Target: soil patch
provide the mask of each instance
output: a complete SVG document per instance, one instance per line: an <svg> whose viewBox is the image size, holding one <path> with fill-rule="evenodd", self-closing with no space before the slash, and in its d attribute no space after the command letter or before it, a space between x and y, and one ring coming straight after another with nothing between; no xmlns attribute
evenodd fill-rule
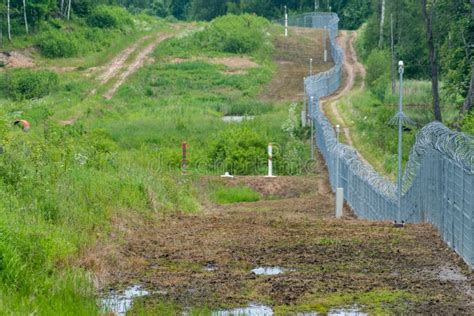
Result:
<svg viewBox="0 0 474 316"><path fill-rule="evenodd" d="M323 72L329 70L333 65L331 58L325 64L324 59L323 36L323 30L300 28L290 28L289 38L282 36L278 37L275 44L276 48L274 59L278 66L277 71L273 79L263 91L262 98L268 100L281 100L299 102L303 101L304 91L303 79L309 75L310 67L310 58L313 58L313 73ZM329 40L326 45L329 47Z"/></svg>
<svg viewBox="0 0 474 316"><path fill-rule="evenodd" d="M22 51L18 51L4 52L0 53L0 64L3 64L5 68L30 68L35 67L35 63L31 55L32 54L31 50L24 50Z"/></svg>

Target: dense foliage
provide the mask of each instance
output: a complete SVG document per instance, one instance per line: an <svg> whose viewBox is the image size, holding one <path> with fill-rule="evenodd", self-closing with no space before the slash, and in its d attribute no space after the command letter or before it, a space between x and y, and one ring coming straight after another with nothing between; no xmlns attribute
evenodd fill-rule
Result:
<svg viewBox="0 0 474 316"><path fill-rule="evenodd" d="M118 0L35 0L25 1L26 7L23 7L23 0L10 0L11 33L13 37L25 33L28 25L30 31L38 31L44 23L56 18L71 19L85 18L90 25L101 27L120 27L128 22L125 13L118 8L105 7L104 5L121 5L133 13L143 12L153 16L192 20L211 20L216 17L230 13L236 14L247 13L259 15L271 19L282 18L285 4L292 13L312 11L316 10L327 11L331 10L339 14L342 26L346 28L355 29L359 27L372 12L372 7L368 1L362 0L320 0L316 1L310 0L270 0L266 1L248 0ZM2 17L0 24L3 37L7 37L8 31L7 18L7 4L3 0L0 4L0 13Z"/></svg>
<svg viewBox="0 0 474 316"><path fill-rule="evenodd" d="M132 25L133 21L131 18L129 13L123 8L115 6L110 6L100 5L95 8L87 18L87 22L90 26L94 27L105 28L125 28Z"/></svg>
<svg viewBox="0 0 474 316"><path fill-rule="evenodd" d="M372 55L374 50L384 50L387 56L390 56L391 37L391 20L393 20L394 55L394 63L400 59L405 61L405 74L408 78L421 79L427 79L431 77L425 22L422 15L420 0L402 0L400 1L386 1L384 24L381 31L380 25L381 21L381 1L373 1L373 14L369 19L361 40L361 48L362 58L367 60ZM468 91L471 77L471 66L473 62L474 50L474 22L471 16L472 7L469 0L441 0L434 2L428 1L428 10L432 10L433 22L433 33L437 59L439 66L444 92L448 98L449 106L460 107ZM390 60L386 58L386 62L390 64ZM373 75L369 69L369 77Z"/></svg>
<svg viewBox="0 0 474 316"><path fill-rule="evenodd" d="M4 81L2 86L10 97L17 100L39 98L46 96L58 85L58 74L48 71L35 71L27 69L15 69L7 72L4 76Z"/></svg>
<svg viewBox="0 0 474 316"><path fill-rule="evenodd" d="M221 17L215 19L203 32L199 33L197 40L205 47L212 47L216 50L224 52L245 54L254 52L260 50L267 42L270 46L268 35L267 37L265 33L265 28L270 23L265 19L246 14L238 16L232 15L228 15Z"/></svg>

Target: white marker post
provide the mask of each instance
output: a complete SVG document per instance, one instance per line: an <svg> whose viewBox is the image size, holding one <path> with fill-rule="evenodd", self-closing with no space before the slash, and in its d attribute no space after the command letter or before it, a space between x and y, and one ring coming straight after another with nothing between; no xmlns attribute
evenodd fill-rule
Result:
<svg viewBox="0 0 474 316"><path fill-rule="evenodd" d="M314 112L314 108L313 110L314 104L314 98L312 95L310 98L309 110L310 112L309 119L310 117L309 123L310 121L311 133L311 159L314 160L314 150L315 152L314 143L314 126L312 116Z"/></svg>
<svg viewBox="0 0 474 316"><path fill-rule="evenodd" d="M307 115L308 111L307 110L306 89L305 82L306 78L303 78L303 82L304 96L304 101L303 110L301 113L302 127L306 127L307 121Z"/></svg>
<svg viewBox="0 0 474 316"><path fill-rule="evenodd" d="M336 218L338 219L342 217L343 215L343 205L344 193L344 189L339 187L339 156L337 156L336 163ZM336 132L337 144L339 144L340 126L336 124Z"/></svg>
<svg viewBox="0 0 474 316"><path fill-rule="evenodd" d="M314 59L310 58L310 70L309 73L311 77L313 73L313 60Z"/></svg>
<svg viewBox="0 0 474 316"><path fill-rule="evenodd" d="M343 192L343 188L337 188L336 191L336 218L339 219L343 216L343 196L344 196Z"/></svg>
<svg viewBox="0 0 474 316"><path fill-rule="evenodd" d="M324 55L324 62L327 62L328 53L327 50L327 42L326 35L327 33L326 26L324 26L323 35L323 39Z"/></svg>
<svg viewBox="0 0 474 316"><path fill-rule="evenodd" d="M274 177L272 173L272 143L269 143L268 148L268 175L265 177L272 178Z"/></svg>
<svg viewBox="0 0 474 316"><path fill-rule="evenodd" d="M285 8L285 37L288 37L288 19L287 6L283 7Z"/></svg>

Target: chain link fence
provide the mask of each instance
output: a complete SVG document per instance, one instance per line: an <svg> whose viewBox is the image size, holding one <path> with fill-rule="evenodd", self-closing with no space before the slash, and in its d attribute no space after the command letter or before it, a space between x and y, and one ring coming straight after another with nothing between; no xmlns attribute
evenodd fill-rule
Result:
<svg viewBox="0 0 474 316"><path fill-rule="evenodd" d="M474 139L462 133L453 132L441 123L433 122L424 127L417 136L404 174L402 192L402 219L409 223L429 222L438 228L445 242L461 256L472 269L474 265ZM333 127L320 109L319 99L335 92L340 86L342 76L343 52L336 42L338 31L338 16L333 13L310 13L288 18L288 26L326 29L330 39L331 55L335 65L331 70L305 78L305 93L310 101L309 108L316 133L315 140L318 147L325 160L328 169L331 186L334 191L338 185L344 189L345 200L360 218L372 220L395 220L397 216L397 189L396 185L376 172L373 168L362 160L354 148L337 142L336 134ZM283 19L277 23L284 24Z"/></svg>

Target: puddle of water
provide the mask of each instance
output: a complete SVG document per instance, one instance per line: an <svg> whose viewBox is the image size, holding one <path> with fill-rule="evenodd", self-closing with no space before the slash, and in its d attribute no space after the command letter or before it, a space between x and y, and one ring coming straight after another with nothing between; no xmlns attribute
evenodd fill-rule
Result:
<svg viewBox="0 0 474 316"><path fill-rule="evenodd" d="M259 267L252 269L251 272L257 275L276 275L284 273L288 271L290 271L289 270L279 267Z"/></svg>
<svg viewBox="0 0 474 316"><path fill-rule="evenodd" d="M211 272L218 270L217 266L213 264L206 264L204 267L205 272L206 271Z"/></svg>
<svg viewBox="0 0 474 316"><path fill-rule="evenodd" d="M239 123L245 120L253 120L254 118L254 116L225 116L221 119L225 122L234 122Z"/></svg>
<svg viewBox="0 0 474 316"><path fill-rule="evenodd" d="M251 303L246 307L224 310L215 311L211 313L211 316L270 316L274 315L273 309L268 306L255 303ZM361 312L355 305L354 307L345 309L333 309L328 312L327 316L367 316L368 314ZM300 312L295 315L300 316L316 316L319 314L316 312Z"/></svg>
<svg viewBox="0 0 474 316"><path fill-rule="evenodd" d="M142 289L140 285L135 285L128 288L122 293L118 293L112 290L108 296L99 300L99 304L103 311L107 312L111 312L118 316L125 316L127 311L132 307L133 301L136 298L145 296L149 295L149 292L143 289Z"/></svg>
<svg viewBox="0 0 474 316"><path fill-rule="evenodd" d="M438 275L440 280L443 281L447 281L460 282L467 281L467 277L461 272L459 268L455 267L442 267L439 272Z"/></svg>
<svg viewBox="0 0 474 316"><path fill-rule="evenodd" d="M272 308L268 306L253 303L245 307L226 310L215 311L211 313L211 316L270 316L274 315Z"/></svg>
<svg viewBox="0 0 474 316"><path fill-rule="evenodd" d="M360 311L356 306L348 309L332 309L328 312L327 316L366 316L369 314ZM316 312L300 312L295 315L299 316L316 316L319 314Z"/></svg>
<svg viewBox="0 0 474 316"><path fill-rule="evenodd" d="M329 311L328 316L367 316L368 314L361 311L356 307L358 306L354 306L354 307L346 309L333 309Z"/></svg>

